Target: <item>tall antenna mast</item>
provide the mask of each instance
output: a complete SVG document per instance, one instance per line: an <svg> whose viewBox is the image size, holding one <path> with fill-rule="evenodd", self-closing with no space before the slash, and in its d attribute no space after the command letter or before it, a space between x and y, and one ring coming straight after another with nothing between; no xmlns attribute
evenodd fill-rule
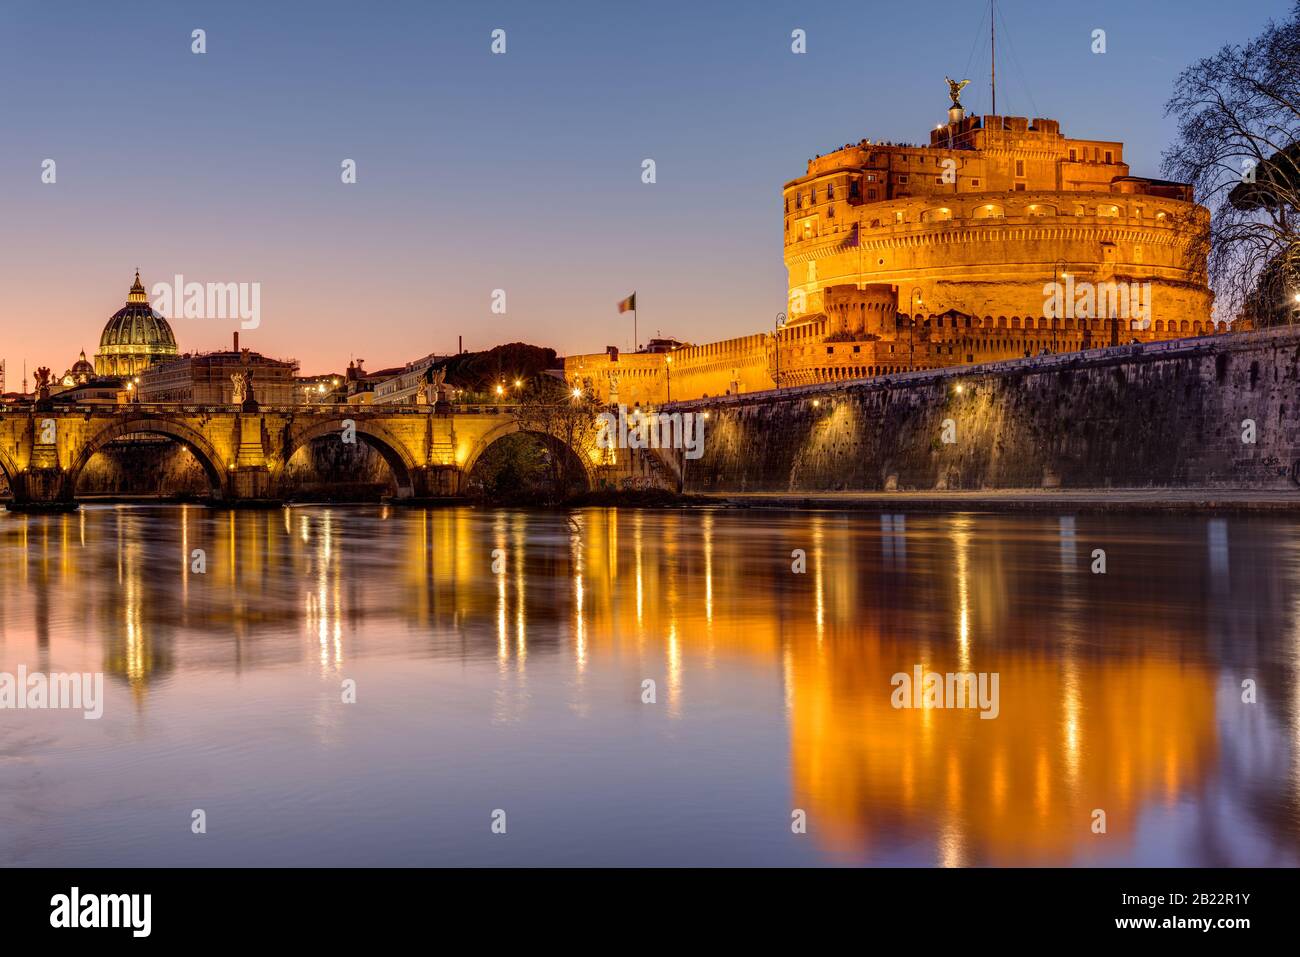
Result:
<svg viewBox="0 0 1300 957"><path fill-rule="evenodd" d="M992 104L992 113L997 116L996 95L996 0L990 0L991 47L991 82Z"/></svg>

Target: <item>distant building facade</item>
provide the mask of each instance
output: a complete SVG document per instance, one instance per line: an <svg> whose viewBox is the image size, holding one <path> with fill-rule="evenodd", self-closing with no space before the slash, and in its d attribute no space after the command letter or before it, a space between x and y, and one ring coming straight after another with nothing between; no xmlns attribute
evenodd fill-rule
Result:
<svg viewBox="0 0 1300 957"><path fill-rule="evenodd" d="M429 372L435 364L448 358L448 355L431 354L408 363L400 372L376 382L373 386L373 395L371 400L373 404L429 404L428 391L425 387L429 379Z"/></svg>
<svg viewBox="0 0 1300 957"><path fill-rule="evenodd" d="M170 402L201 405L228 405L233 403L234 383L232 375L252 371L252 377L249 381L255 398L260 404L270 406L289 406L299 403L295 380L299 365L294 360L276 360L244 348L239 350L186 355L151 366L140 375L139 394L141 402Z"/></svg>

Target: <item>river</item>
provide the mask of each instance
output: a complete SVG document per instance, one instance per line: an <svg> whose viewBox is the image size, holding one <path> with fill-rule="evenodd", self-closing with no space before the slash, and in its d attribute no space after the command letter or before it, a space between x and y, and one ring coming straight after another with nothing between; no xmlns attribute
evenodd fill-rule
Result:
<svg viewBox="0 0 1300 957"><path fill-rule="evenodd" d="M1275 516L919 514L716 509L531 511L304 506L263 511L219 511L180 505L100 506L53 517L0 513L0 674L103 673L103 717L33 707L0 709L0 866L20 865L1290 865L1300 864L1300 521ZM899 707L898 677L932 673L997 676L997 707Z"/></svg>

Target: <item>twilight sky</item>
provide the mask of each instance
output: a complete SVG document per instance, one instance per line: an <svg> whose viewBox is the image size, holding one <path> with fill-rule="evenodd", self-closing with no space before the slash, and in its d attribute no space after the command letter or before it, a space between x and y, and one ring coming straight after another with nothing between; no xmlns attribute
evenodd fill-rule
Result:
<svg viewBox="0 0 1300 957"><path fill-rule="evenodd" d="M19 388L23 361L63 372L82 347L91 356L106 318L123 304L137 264L148 288L179 273L188 281L261 283L261 325L240 335L244 346L300 360L304 373L340 370L356 355L372 370L430 353L523 340L570 353L631 345L631 320L616 313L616 302L636 289L642 341L657 331L700 342L767 329L786 302L781 255L781 188L813 155L862 138L922 142L948 106L944 75L973 79L962 100L973 113L989 111L987 4L977 0L932 0L928 3L691 1L356 2L0 0L0 296L7 309L0 355L8 364L8 389ZM1058 118L1066 135L1122 139L1134 174L1155 176L1174 127L1161 108L1183 66L1286 15L1290 0L1095 0L1000 0L998 105L1000 113ZM181 351L225 347L237 321L173 319ZM507 54L489 52L492 29L507 30ZM789 50L794 28L807 30L807 54ZM190 53L195 28L207 30L207 54ZM642 159L656 160L657 183L641 183ZM1107 53L1091 53L1091 32L1107 30ZM507 315L489 310L496 288L507 291ZM341 162L357 163L357 184L341 183ZM56 160L57 183L40 182L45 158Z"/></svg>

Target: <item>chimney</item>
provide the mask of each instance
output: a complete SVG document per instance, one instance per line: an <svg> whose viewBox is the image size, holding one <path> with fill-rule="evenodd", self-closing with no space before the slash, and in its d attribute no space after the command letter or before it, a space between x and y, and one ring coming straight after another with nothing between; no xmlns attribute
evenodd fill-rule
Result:
<svg viewBox="0 0 1300 957"><path fill-rule="evenodd" d="M239 333L237 330L233 332L233 350L236 354L240 351L239 340Z"/></svg>

